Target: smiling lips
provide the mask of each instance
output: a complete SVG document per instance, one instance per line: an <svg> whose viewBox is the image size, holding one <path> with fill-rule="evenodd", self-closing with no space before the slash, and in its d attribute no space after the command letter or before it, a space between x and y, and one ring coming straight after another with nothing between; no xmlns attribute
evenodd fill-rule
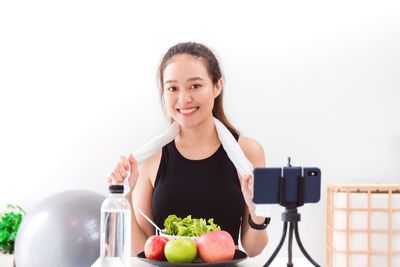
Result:
<svg viewBox="0 0 400 267"><path fill-rule="evenodd" d="M199 107L194 107L190 108L182 109L177 109L180 113L186 115L190 115L199 109Z"/></svg>

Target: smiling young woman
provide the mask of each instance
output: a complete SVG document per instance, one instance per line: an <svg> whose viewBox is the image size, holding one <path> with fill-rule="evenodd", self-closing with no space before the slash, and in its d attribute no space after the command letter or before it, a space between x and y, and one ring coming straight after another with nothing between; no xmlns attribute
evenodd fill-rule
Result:
<svg viewBox="0 0 400 267"><path fill-rule="evenodd" d="M159 68L160 95L164 109L171 121L179 123L180 131L176 138L138 166L132 155L122 157L107 177L107 182L121 182L127 178L131 187L127 197L132 207L132 237L134 254L141 252L147 238L154 234L154 229L137 211L141 210L161 228L169 214L175 214L180 217L211 218L233 237L236 246L241 239L241 244L249 256L255 256L261 253L269 240L265 227L254 227L254 225L263 225L265 218L255 216L255 207L252 201L252 176L241 177L222 146L215 128L214 117L220 120L236 139L245 155L254 167L265 167L265 158L262 146L255 140L241 135L226 118L223 107L223 98L224 82L218 61L210 49L201 44L191 42L177 44L169 49L163 58ZM131 175L126 178L128 169L131 169Z"/></svg>

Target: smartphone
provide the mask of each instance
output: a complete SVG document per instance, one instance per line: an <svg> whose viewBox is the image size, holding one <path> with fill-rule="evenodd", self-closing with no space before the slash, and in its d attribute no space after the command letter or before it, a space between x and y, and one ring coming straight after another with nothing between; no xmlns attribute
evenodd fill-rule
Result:
<svg viewBox="0 0 400 267"><path fill-rule="evenodd" d="M257 204L280 204L278 203L294 204L299 202L299 197L302 196L305 203L317 203L320 199L321 177L321 173L320 169L313 167L285 167L281 168L254 168L254 192L253 201Z"/></svg>

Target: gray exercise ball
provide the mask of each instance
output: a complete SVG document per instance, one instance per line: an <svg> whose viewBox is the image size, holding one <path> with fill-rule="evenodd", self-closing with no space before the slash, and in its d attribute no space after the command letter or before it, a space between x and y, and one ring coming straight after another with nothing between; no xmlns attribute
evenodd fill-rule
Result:
<svg viewBox="0 0 400 267"><path fill-rule="evenodd" d="M99 246L100 218L101 205L105 197L100 194L94 192L82 190L72 190L55 194L46 198L42 201L29 212L23 220L18 231L15 244L15 258L17 267L87 267L94 263L99 256L100 250Z"/></svg>

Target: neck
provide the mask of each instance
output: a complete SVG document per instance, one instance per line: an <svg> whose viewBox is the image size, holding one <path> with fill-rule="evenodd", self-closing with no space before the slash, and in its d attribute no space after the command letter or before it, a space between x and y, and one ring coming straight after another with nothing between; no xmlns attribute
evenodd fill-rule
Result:
<svg viewBox="0 0 400 267"><path fill-rule="evenodd" d="M189 128L180 128L180 132L176 138L176 142L180 144L179 145L184 147L189 146L193 147L194 146L204 146L212 144L219 144L220 142L215 126L213 117L210 117L209 119L195 127Z"/></svg>

